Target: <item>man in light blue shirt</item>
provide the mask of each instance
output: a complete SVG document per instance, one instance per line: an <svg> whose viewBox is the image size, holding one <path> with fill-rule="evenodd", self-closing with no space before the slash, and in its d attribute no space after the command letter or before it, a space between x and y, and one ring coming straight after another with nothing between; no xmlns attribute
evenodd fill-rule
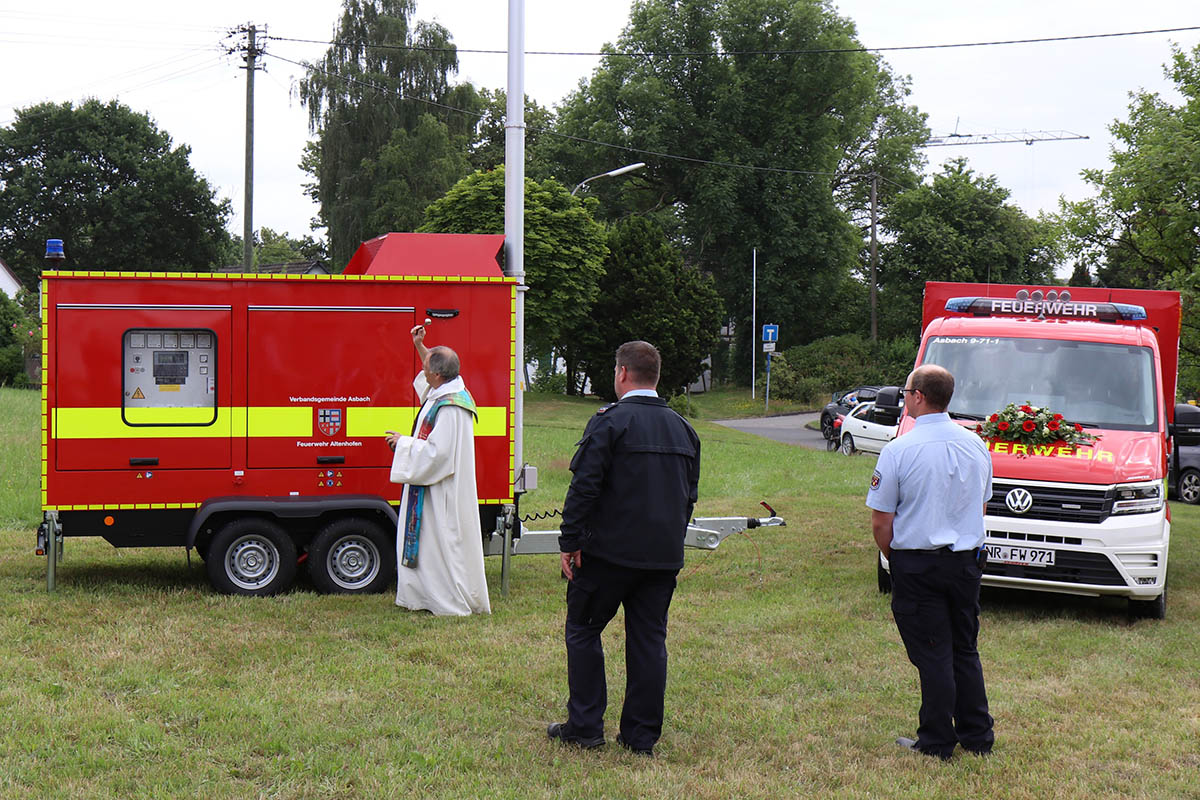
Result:
<svg viewBox="0 0 1200 800"><path fill-rule="evenodd" d="M953 393L954 377L939 365L922 365L909 376L904 391L906 412L916 420L913 428L884 447L873 473L866 503L872 510L873 537L891 568L893 615L910 660L919 671L922 694L917 740L898 738L900 746L949 760L957 743L980 756L990 753L994 738L977 646L980 582L984 557L984 514L991 495L992 460L981 438L951 420L946 411Z"/></svg>

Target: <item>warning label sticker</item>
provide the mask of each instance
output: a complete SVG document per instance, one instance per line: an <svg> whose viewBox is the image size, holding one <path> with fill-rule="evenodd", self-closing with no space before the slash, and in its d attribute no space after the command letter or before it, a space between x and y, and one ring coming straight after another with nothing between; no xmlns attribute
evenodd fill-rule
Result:
<svg viewBox="0 0 1200 800"><path fill-rule="evenodd" d="M140 388L141 387L137 387L132 395L132 399L145 399L145 396Z"/></svg>

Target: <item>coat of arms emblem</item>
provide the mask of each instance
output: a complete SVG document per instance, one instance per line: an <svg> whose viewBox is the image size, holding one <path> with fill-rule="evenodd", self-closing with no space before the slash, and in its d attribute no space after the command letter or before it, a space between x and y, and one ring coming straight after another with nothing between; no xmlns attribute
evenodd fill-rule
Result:
<svg viewBox="0 0 1200 800"><path fill-rule="evenodd" d="M327 436L335 436L340 430L342 425L343 415L342 409L338 408L322 408L317 410L317 417L318 427L321 433Z"/></svg>

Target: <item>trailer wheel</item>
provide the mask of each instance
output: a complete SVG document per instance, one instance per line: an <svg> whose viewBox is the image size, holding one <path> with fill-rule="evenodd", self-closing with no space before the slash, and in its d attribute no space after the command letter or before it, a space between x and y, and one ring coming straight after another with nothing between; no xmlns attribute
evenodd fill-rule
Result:
<svg viewBox="0 0 1200 800"><path fill-rule="evenodd" d="M307 560L311 579L320 592L334 594L361 594L382 592L395 574L395 553L394 540L375 522L360 518L344 518L331 523L321 530L310 545Z"/></svg>
<svg viewBox="0 0 1200 800"><path fill-rule="evenodd" d="M283 528L270 520L255 518L244 518L230 522L215 535L210 546L206 566L211 584L220 593L254 596L274 595L292 586L296 574L297 554L295 545Z"/></svg>

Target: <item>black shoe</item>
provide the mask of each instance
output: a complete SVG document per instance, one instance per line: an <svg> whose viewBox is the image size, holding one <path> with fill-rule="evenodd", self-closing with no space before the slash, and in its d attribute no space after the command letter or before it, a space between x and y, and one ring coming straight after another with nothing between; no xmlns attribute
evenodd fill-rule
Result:
<svg viewBox="0 0 1200 800"><path fill-rule="evenodd" d="M603 735L593 738L586 738L574 736L565 732L566 723L556 723L549 724L547 731L547 736L551 739L556 739L565 744L575 745L583 749L588 750L603 746L605 742Z"/></svg>
<svg viewBox="0 0 1200 800"><path fill-rule="evenodd" d="M988 757L992 755L992 750L989 746L987 749L981 749L969 748L964 746L964 750L970 754L979 757Z"/></svg>
<svg viewBox="0 0 1200 800"><path fill-rule="evenodd" d="M616 738L617 744L634 754L645 757L652 758L654 757L653 748L636 748L629 745L623 738L621 734L618 734Z"/></svg>
<svg viewBox="0 0 1200 800"><path fill-rule="evenodd" d="M905 737L900 737L896 739L896 744L903 748L920 754L938 758L945 761L949 761L951 757L951 753L943 754L919 749L916 740Z"/></svg>

